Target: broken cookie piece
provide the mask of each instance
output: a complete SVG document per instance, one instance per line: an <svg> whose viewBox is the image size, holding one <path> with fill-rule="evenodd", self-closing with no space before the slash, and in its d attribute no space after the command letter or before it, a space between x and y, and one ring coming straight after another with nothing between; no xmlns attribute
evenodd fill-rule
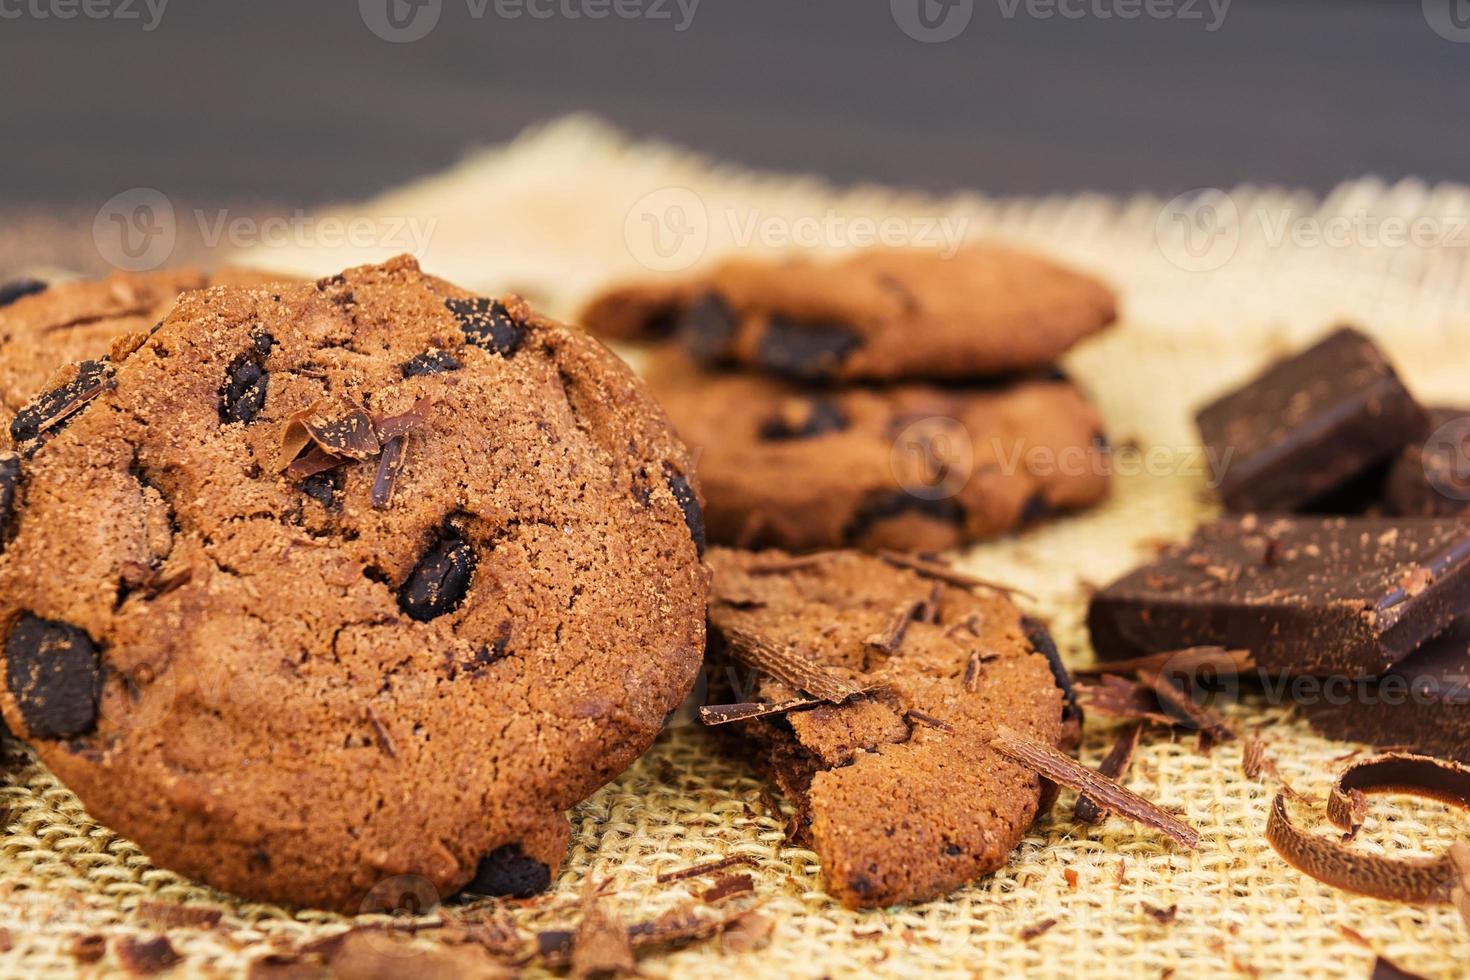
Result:
<svg viewBox="0 0 1470 980"><path fill-rule="evenodd" d="M843 551L796 563L780 552L753 553L713 547L708 557L716 575L710 617L715 655L726 658L738 701L792 703L792 709L729 724L756 744L763 766L796 806L799 836L819 854L828 892L850 907L877 907L940 896L1003 865L1037 814L1042 798L1042 780L988 745L1001 724L1049 746L1065 744L1067 701L1047 656L1034 644L1039 632L1004 595L985 589L973 591L873 556ZM747 653L753 636L783 657L763 653L755 670Z"/></svg>

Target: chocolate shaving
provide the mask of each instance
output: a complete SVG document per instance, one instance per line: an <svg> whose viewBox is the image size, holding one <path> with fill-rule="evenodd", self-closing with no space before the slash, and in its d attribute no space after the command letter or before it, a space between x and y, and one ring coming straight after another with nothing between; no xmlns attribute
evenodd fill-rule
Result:
<svg viewBox="0 0 1470 980"><path fill-rule="evenodd" d="M908 721L950 733L954 732L953 726L934 716L916 709L908 709L905 713L905 717Z"/></svg>
<svg viewBox="0 0 1470 980"><path fill-rule="evenodd" d="M1083 766L1056 748L1037 741L1005 726L997 726L996 734L989 743L996 751L1045 778L1090 797L1102 808L1121 816L1162 832L1177 842L1192 849L1198 845L1199 832L1177 816L1162 809L1104 776Z"/></svg>
<svg viewBox="0 0 1470 980"><path fill-rule="evenodd" d="M871 635L865 640L866 644L890 655L899 649L909 626L919 615L925 604L919 603L905 603L896 610L884 633Z"/></svg>
<svg viewBox="0 0 1470 980"><path fill-rule="evenodd" d="M736 915L724 928L721 935L721 946L727 952L739 954L753 951L762 947L767 943L775 927L775 919L756 910L750 910Z"/></svg>
<svg viewBox="0 0 1470 980"><path fill-rule="evenodd" d="M1118 737L1110 751L1101 763L1098 770L1101 775L1114 780L1120 779L1127 774L1140 737L1142 726L1136 724L1127 727ZM1106 812L1086 795L1079 795L1074 810L1074 817L1082 823L1095 824L1102 820Z"/></svg>
<svg viewBox="0 0 1470 980"><path fill-rule="evenodd" d="M141 919L151 925L165 929L184 927L189 928L210 928L218 924L222 917L222 909L197 906L188 906L145 900L140 900L134 910Z"/></svg>
<svg viewBox="0 0 1470 980"><path fill-rule="evenodd" d="M381 450L381 442L374 427L372 419L361 408L353 407L345 415L333 418L312 414L298 420L312 440L319 446L334 455L358 461L369 459Z"/></svg>
<svg viewBox="0 0 1470 980"><path fill-rule="evenodd" d="M289 463L285 469L287 474L294 479L299 480L346 465L350 460L332 455L314 444L309 450Z"/></svg>
<svg viewBox="0 0 1470 980"><path fill-rule="evenodd" d="M721 871L737 865L756 866L757 862L753 857L746 855L733 855L725 858L670 872L661 873L655 877L658 884L666 884L677 881L709 874Z"/></svg>
<svg viewBox="0 0 1470 980"><path fill-rule="evenodd" d="M1141 907L1142 911L1160 925L1170 925L1177 919L1178 907L1177 903L1165 908L1157 907L1147 902L1142 902Z"/></svg>
<svg viewBox="0 0 1470 980"><path fill-rule="evenodd" d="M1023 928L1016 934L1021 941L1026 942L1039 938L1058 924L1058 918L1048 918Z"/></svg>
<svg viewBox="0 0 1470 980"><path fill-rule="evenodd" d="M1155 693L1161 703L1178 717L1185 719L1201 732L1206 733L1214 742L1225 742L1235 738L1235 733L1220 715L1196 703L1190 695L1183 691L1162 673L1146 669L1138 671L1138 679Z"/></svg>
<svg viewBox="0 0 1470 980"><path fill-rule="evenodd" d="M1000 584L959 571L944 564L919 557L889 550L879 550L876 556L890 564L913 571L922 576L967 589L983 588L995 591L1009 597L1018 595L1034 601L1035 597L1020 589Z"/></svg>
<svg viewBox="0 0 1470 980"><path fill-rule="evenodd" d="M778 646L754 635L733 627L724 627L721 632L736 659L789 685L831 703L840 703L868 689L827 666L816 661L789 647Z"/></svg>
<svg viewBox="0 0 1470 980"><path fill-rule="evenodd" d="M1201 646L1157 653L1130 659L1095 664L1091 667L1075 669L1075 673L1085 675L1115 674L1121 676L1135 675L1140 671L1159 671L1168 670L1174 673L1194 673L1211 668L1218 672L1238 674L1251 670L1254 666L1250 651L1242 649L1231 650L1218 646Z"/></svg>
<svg viewBox="0 0 1470 980"><path fill-rule="evenodd" d="M383 445L371 492L371 504L376 509L385 509L390 505L398 476L402 469L406 456L407 434L391 436Z"/></svg>
<svg viewBox="0 0 1470 980"><path fill-rule="evenodd" d="M427 424L433 401L429 396L418 398L408 411L390 416L375 417L372 422L378 439L384 444L393 439L405 436Z"/></svg>
<svg viewBox="0 0 1470 980"><path fill-rule="evenodd" d="M1380 954L1375 959L1373 970L1370 976L1370 980L1428 980L1421 975L1411 972L1400 967L1384 956Z"/></svg>
<svg viewBox="0 0 1470 980"><path fill-rule="evenodd" d="M397 755L393 742L386 727L384 726L371 706L364 706L364 716L373 730L378 745L381 751L390 758L396 759Z"/></svg>
<svg viewBox="0 0 1470 980"><path fill-rule="evenodd" d="M1429 859L1388 857L1354 850L1343 841L1304 832L1293 825L1288 815L1284 790L1274 798L1267 826L1266 838L1285 861L1305 874L1331 886L1386 900L1413 903L1445 903L1453 900L1453 890L1462 879L1453 852ZM1392 753L1355 763L1338 775L1327 804L1327 818L1341 829L1350 830L1354 819L1353 793L1394 792L1423 796L1470 810L1470 768L1431 757Z"/></svg>
<svg viewBox="0 0 1470 980"><path fill-rule="evenodd" d="M1102 715L1149 722L1171 727L1175 724L1175 719L1164 713L1154 692L1144 685L1120 676L1105 674L1100 677L1097 683L1079 685L1079 690L1089 711Z"/></svg>
<svg viewBox="0 0 1470 980"><path fill-rule="evenodd" d="M161 971L179 962L182 958L165 937L161 936L146 940L123 936L114 943L114 952L119 962L127 971L136 975L148 975Z"/></svg>
<svg viewBox="0 0 1470 980"><path fill-rule="evenodd" d="M102 959L106 952L106 938L100 934L93 933L75 937L70 944L69 950L72 956L80 963L93 963Z"/></svg>
<svg viewBox="0 0 1470 980"><path fill-rule="evenodd" d="M751 874L739 874L722 876L709 888L702 893L701 898L707 904L714 905L739 895L754 893L755 887Z"/></svg>
<svg viewBox="0 0 1470 980"><path fill-rule="evenodd" d="M934 624L938 622L943 593L944 583L935 581L932 585L930 595L918 609L916 614L918 621L928 624Z"/></svg>
<svg viewBox="0 0 1470 980"><path fill-rule="evenodd" d="M729 704L700 706L699 713L701 722L709 727L779 714L824 703L822 699L799 697L779 702L744 702Z"/></svg>
<svg viewBox="0 0 1470 980"><path fill-rule="evenodd" d="M962 679L962 685L967 692L974 693L979 690L979 682L985 664L999 658L997 654L973 651L968 658Z"/></svg>

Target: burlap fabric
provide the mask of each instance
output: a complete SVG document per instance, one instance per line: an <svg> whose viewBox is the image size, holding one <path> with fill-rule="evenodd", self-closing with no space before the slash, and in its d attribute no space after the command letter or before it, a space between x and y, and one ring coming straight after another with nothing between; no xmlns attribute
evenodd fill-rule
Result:
<svg viewBox="0 0 1470 980"><path fill-rule="evenodd" d="M333 214L370 217L380 240L254 248L243 257L259 265L317 275L403 250L402 222L428 230L425 266L468 287L519 290L562 313L604 279L692 267L731 247L863 246L873 235L943 245L946 233L1036 245L1107 277L1123 296L1121 324L1072 355L1067 366L1094 391L1110 424L1118 473L1113 499L1095 511L965 553L963 567L1028 590L1073 665L1091 659L1081 620L1088 588L1121 573L1210 513L1209 464L1192 450L1191 407L1341 319L1359 323L1379 338L1426 401L1463 401L1470 354L1470 190L1360 181L1343 185L1325 199L1254 188L1196 194L1180 202L1079 196L999 201L968 194L940 199L868 187L837 191L814 180L745 174L661 145L631 144L594 122L574 118L468 159L453 171ZM1334 892L1286 866L1262 838L1275 781L1243 776L1239 743L1200 753L1192 736L1153 736L1140 752L1128 785L1187 816L1203 834L1193 853L1114 817L1093 828L1071 821L1072 793L1025 840L1006 869L936 903L853 913L824 897L814 854L784 842L784 814L771 812L754 775L695 725L677 724L636 767L573 812L574 841L551 898L510 912L527 930L575 922L577 898L589 876L605 879L625 917L644 920L708 881L656 884L656 874L735 853L755 860L756 903L776 924L765 948L735 953L713 940L641 960L647 976L1226 976L1240 974L1367 977L1376 950L1427 976L1465 975L1470 934L1450 908L1395 905ZM183 959L173 975L230 975L266 952L343 929L343 917L242 902L153 867L135 847L91 821L72 796L14 742L0 795L9 826L0 844L0 925L10 933L0 976L56 976L116 970L115 954L83 967L70 950L79 935L152 936L161 931L142 901L189 903L223 911L218 927L166 930ZM1289 710L1249 698L1232 711L1238 725L1259 729L1285 778L1319 799L1352 746L1316 738ZM1470 834L1465 814L1405 797L1375 797L1358 848L1423 856ZM1111 743L1115 727L1091 719L1081 753L1094 764ZM1315 805L1293 805L1298 821L1333 834ZM425 920L431 924L469 912L449 908Z"/></svg>

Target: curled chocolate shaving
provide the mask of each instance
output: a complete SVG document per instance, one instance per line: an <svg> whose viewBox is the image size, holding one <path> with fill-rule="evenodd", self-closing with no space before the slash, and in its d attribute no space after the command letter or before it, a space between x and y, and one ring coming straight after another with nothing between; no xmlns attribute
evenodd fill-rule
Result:
<svg viewBox="0 0 1470 980"><path fill-rule="evenodd" d="M904 604L896 610L884 632L870 636L865 640L866 644L886 654L892 655L899 649L910 624L916 620L924 607L923 603L913 602Z"/></svg>
<svg viewBox="0 0 1470 980"><path fill-rule="evenodd" d="M709 727L783 713L824 703L821 698L803 698L799 697L779 702L745 702L729 704L701 706L699 710L701 722Z"/></svg>
<svg viewBox="0 0 1470 980"><path fill-rule="evenodd" d="M1019 595L1034 601L1035 597L1018 588L1004 585L962 572L940 562L889 550L879 550L876 556L890 564L913 571L922 576L967 589L983 588L998 592L1008 597Z"/></svg>
<svg viewBox="0 0 1470 980"><path fill-rule="evenodd" d="M905 718L912 724L917 724L950 733L954 732L953 726L939 718L925 712L915 709L908 709L905 713Z"/></svg>
<svg viewBox="0 0 1470 980"><path fill-rule="evenodd" d="M734 657L747 665L770 675L795 688L832 703L840 703L868 689L831 668L790 647L776 645L738 628L724 627L721 632Z"/></svg>
<svg viewBox="0 0 1470 980"><path fill-rule="evenodd" d="M1301 831L1289 820L1283 791L1274 798L1266 832L1267 839L1282 858L1298 870L1326 884L1380 899L1418 904L1450 902L1463 879L1454 850L1434 858L1396 858L1356 851L1342 841ZM1424 756L1390 753L1351 765L1340 773L1332 788L1327 807L1328 820L1344 830L1351 830L1355 818L1354 793L1393 792L1422 796L1470 810L1470 769L1451 762Z"/></svg>
<svg viewBox="0 0 1470 980"><path fill-rule="evenodd" d="M1135 724L1127 727L1118 737L1110 751L1099 766L1099 773L1107 778L1116 780L1125 776L1128 771L1141 734L1142 726ZM1095 824L1101 821L1105 815L1105 811L1087 795L1079 795L1074 808L1074 816L1078 821L1088 824Z"/></svg>
<svg viewBox="0 0 1470 980"><path fill-rule="evenodd" d="M1054 747L1037 741L1005 726L997 726L995 736L989 743L996 751L1045 778L1086 795L1106 810L1162 832L1177 842L1192 849L1198 845L1199 832L1177 816L1164 810L1108 778L1084 766Z"/></svg>
<svg viewBox="0 0 1470 980"><path fill-rule="evenodd" d="M758 560L745 566L744 571L750 575L781 574L820 565L830 560L851 553L843 550L831 550L802 555Z"/></svg>
<svg viewBox="0 0 1470 980"><path fill-rule="evenodd" d="M1041 936L1056 926L1059 920L1051 917L1025 927L1018 931L1017 936L1022 942L1028 942Z"/></svg>
<svg viewBox="0 0 1470 980"><path fill-rule="evenodd" d="M1170 727L1175 724L1175 719L1164 713L1155 693L1143 684L1118 676L1107 674L1100 677L1096 683L1081 685L1079 689L1088 710L1097 714L1154 723Z"/></svg>
<svg viewBox="0 0 1470 980"><path fill-rule="evenodd" d="M319 446L312 446L309 450L290 462L285 469L290 477L299 480L346 465L350 460L329 454Z"/></svg>
<svg viewBox="0 0 1470 980"><path fill-rule="evenodd" d="M1428 980L1422 975L1406 970L1379 953L1376 957L1370 980Z"/></svg>

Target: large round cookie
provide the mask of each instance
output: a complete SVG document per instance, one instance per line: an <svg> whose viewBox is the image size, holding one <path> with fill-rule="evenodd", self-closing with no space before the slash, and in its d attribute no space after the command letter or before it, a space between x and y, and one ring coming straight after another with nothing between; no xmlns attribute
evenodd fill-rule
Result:
<svg viewBox="0 0 1470 980"><path fill-rule="evenodd" d="M666 281L618 286L591 300L580 320L592 331L623 338L676 335L695 358L711 363L733 362L780 376L805 380L967 379L1045 368L1078 341L1106 327L1117 315L1113 293L1096 280L1041 258L1001 247L974 245L949 254L931 250L861 250L838 260L731 259L697 281Z"/></svg>
<svg viewBox="0 0 1470 980"><path fill-rule="evenodd" d="M1067 677L1043 628L1027 619L1001 594L971 591L874 556L834 552L795 561L782 552L750 553L717 548L709 554L715 576L710 615L714 649L761 642L837 672L865 694L735 724L758 745L761 762L796 808L798 834L818 853L828 891L849 907L878 907L936 897L1003 865L1042 806L1043 788L1038 777L987 747L997 725L1006 725L1049 745L1075 744L1079 719ZM793 684L736 668L736 697L755 703L788 703L801 692Z"/></svg>
<svg viewBox="0 0 1470 980"><path fill-rule="evenodd" d="M0 445L4 444L11 419L29 401L43 391L54 374L70 363L107 356L114 342L132 333L145 332L165 316L180 293L213 285L260 286L286 277L247 269L225 267L212 273L186 268L140 273L115 272L102 279L70 281L50 284L35 280L17 280L0 287Z"/></svg>
<svg viewBox="0 0 1470 980"><path fill-rule="evenodd" d="M690 460L642 386L617 359L580 331L537 316L519 299L480 299L422 274L410 258L308 284L261 290L217 288L186 294L160 328L122 360L78 369L70 387L21 414L20 488L0 561L0 635L4 635L4 717L101 821L138 842L155 862L245 895L356 912L374 883L396 875L422 875L441 896L462 888L523 895L546 885L569 839L564 810L616 775L647 746L690 686L702 656L707 578Z"/></svg>
<svg viewBox="0 0 1470 980"><path fill-rule="evenodd" d="M990 386L942 387L909 384L886 387L811 388L751 374L701 370L676 350L662 350L648 360L644 376L686 443L696 453L711 541L742 546L773 546L796 550L848 546L943 550L1096 502L1109 487L1107 447L1098 413L1071 382L1049 376Z"/></svg>

